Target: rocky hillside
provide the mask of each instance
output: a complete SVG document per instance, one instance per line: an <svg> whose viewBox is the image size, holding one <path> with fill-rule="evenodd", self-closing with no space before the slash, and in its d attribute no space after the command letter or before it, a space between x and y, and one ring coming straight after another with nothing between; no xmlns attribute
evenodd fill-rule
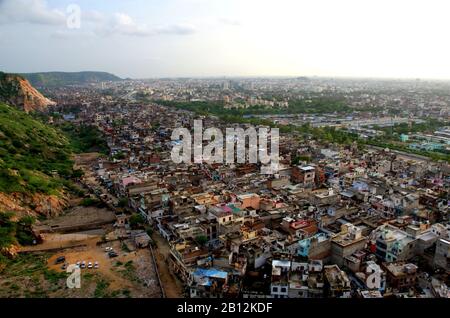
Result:
<svg viewBox="0 0 450 318"><path fill-rule="evenodd" d="M45 97L38 91L24 78L18 75L8 74L0 72L0 102L15 106L20 109L26 112L37 111L43 111L49 106L55 103Z"/></svg>

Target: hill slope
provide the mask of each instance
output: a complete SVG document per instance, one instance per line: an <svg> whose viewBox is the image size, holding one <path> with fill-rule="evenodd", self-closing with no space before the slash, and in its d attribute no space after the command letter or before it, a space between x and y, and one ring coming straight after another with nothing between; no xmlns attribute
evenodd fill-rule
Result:
<svg viewBox="0 0 450 318"><path fill-rule="evenodd" d="M22 111L4 104L0 103L0 211L8 211L25 212L25 214L32 214L36 213L46 215L57 214L59 209L65 204L58 199L62 196L64 186L72 173L71 151L68 140L58 131L44 124Z"/></svg>
<svg viewBox="0 0 450 318"><path fill-rule="evenodd" d="M18 75L4 73L0 71L0 101L18 107L26 112L35 111L43 111L49 106L54 104L53 102L45 97L39 92L24 78Z"/></svg>
<svg viewBox="0 0 450 318"><path fill-rule="evenodd" d="M40 87L45 87L73 85L81 85L85 84L112 81L119 81L122 79L110 73L102 72L46 72L42 73L36 73L20 74L24 77L30 81L33 86Z"/></svg>

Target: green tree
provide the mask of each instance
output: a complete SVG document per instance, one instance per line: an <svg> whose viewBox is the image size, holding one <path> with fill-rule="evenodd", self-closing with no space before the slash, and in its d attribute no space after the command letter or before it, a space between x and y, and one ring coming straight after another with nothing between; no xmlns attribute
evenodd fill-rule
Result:
<svg viewBox="0 0 450 318"><path fill-rule="evenodd" d="M145 222L144 217L143 219L142 215L136 213L136 214L131 215L129 219L129 223L131 227L131 228L135 229L141 227Z"/></svg>
<svg viewBox="0 0 450 318"><path fill-rule="evenodd" d="M208 242L208 238L207 237L203 235L200 235L196 237L195 240L197 243L203 246Z"/></svg>
<svg viewBox="0 0 450 318"><path fill-rule="evenodd" d="M121 198L118 203L118 206L122 208L124 208L128 206L128 198Z"/></svg>

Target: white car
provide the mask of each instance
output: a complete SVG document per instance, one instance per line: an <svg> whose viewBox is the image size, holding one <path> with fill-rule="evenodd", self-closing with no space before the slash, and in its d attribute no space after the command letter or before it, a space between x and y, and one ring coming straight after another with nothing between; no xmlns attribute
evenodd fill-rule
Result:
<svg viewBox="0 0 450 318"><path fill-rule="evenodd" d="M94 264L94 269L98 269L99 268L99 264L97 260Z"/></svg>
<svg viewBox="0 0 450 318"><path fill-rule="evenodd" d="M92 262L89 262L87 266L88 269L92 269L93 267L93 266Z"/></svg>
<svg viewBox="0 0 450 318"><path fill-rule="evenodd" d="M113 248L111 247L106 247L105 250L105 252L109 252L113 250Z"/></svg>

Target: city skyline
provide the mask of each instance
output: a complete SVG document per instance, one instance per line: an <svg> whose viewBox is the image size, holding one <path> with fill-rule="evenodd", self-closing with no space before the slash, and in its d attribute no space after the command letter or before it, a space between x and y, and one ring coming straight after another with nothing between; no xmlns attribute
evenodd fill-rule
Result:
<svg viewBox="0 0 450 318"><path fill-rule="evenodd" d="M432 6L422 1L398 1L394 4L384 1L369 5L353 1L334 2L323 0L312 3L303 1L226 1L182 0L160 1L85 1L1 0L0 5L0 43L2 47L2 59L0 67L4 71L17 73L57 71L106 71L124 78L202 77L268 77L317 76L321 77L450 79L450 63L446 57L450 51L450 46L443 41L449 23L444 15L449 5L442 1L434 1ZM74 3L81 9L80 29L67 28L68 7Z"/></svg>

